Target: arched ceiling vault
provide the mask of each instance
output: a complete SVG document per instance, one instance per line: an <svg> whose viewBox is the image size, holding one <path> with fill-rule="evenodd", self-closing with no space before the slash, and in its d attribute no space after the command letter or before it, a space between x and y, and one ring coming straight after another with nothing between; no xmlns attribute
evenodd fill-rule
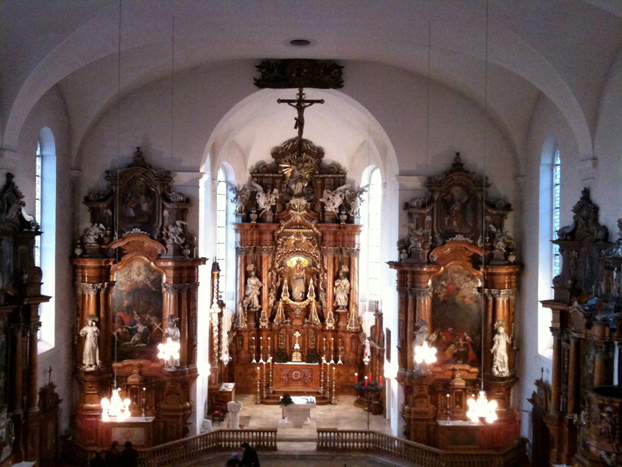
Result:
<svg viewBox="0 0 622 467"><path fill-rule="evenodd" d="M122 94L171 74L172 21L175 17L175 69L180 72L200 66L211 67L228 60L298 57L385 63L425 76L428 62L428 44L431 40L431 78L482 105L486 38L486 3L482 0L451 2L405 0L386 3L373 0L326 2L321 0L264 2L127 0L122 3L122 14L119 22L119 2L110 0L89 0L65 2L6 0L0 8L0 25L4 74L2 82L3 149L15 150L23 123L39 99L52 87L58 85L66 102L72 133L74 156L85 133L117 95L117 65L121 62ZM523 151L533 107L541 93L558 107L573 130L582 155L590 156L598 111L599 98L611 66L622 45L622 20L615 2L532 0L519 2L490 0L488 46L488 112L519 154ZM305 49L290 47L290 38L311 38L313 45ZM117 54L120 22L121 26L121 60Z"/></svg>

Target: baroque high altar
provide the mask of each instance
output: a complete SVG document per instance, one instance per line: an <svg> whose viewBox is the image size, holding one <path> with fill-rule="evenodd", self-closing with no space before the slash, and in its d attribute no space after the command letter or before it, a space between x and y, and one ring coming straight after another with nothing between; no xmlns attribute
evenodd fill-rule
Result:
<svg viewBox="0 0 622 467"><path fill-rule="evenodd" d="M237 214L240 221L234 225L239 239L237 250L240 301L231 335L230 354L233 360L222 376L236 382L236 391L243 393L257 393L259 401L275 391L321 393L328 402L338 393L352 392L352 382L362 360L364 336L359 322L357 273L359 252L358 237L362 227L357 224L362 191L347 183L346 173L335 163L325 164L323 149L302 137L291 139L272 150L272 162L260 163L252 170L249 182L237 191Z"/></svg>

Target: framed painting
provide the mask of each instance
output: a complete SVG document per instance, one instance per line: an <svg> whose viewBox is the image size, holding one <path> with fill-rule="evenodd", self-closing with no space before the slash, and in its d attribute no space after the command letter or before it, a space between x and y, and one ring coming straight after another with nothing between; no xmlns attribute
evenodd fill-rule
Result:
<svg viewBox="0 0 622 467"><path fill-rule="evenodd" d="M474 367L479 367L481 354L482 298L478 288L481 281L465 267L460 265L452 265L440 274L432 279L433 290L432 303L432 316L433 330L430 340L437 349L437 364L467 364Z"/></svg>
<svg viewBox="0 0 622 467"><path fill-rule="evenodd" d="M159 198L156 190L145 178L137 178L128 183L120 190L119 207L119 225L122 231L126 233L136 229L146 233L151 233L157 226L157 212L159 208L158 203Z"/></svg>
<svg viewBox="0 0 622 467"><path fill-rule="evenodd" d="M114 324L113 328L116 341L117 361L128 359L144 359L155 360L157 353L157 345L162 341L163 335L162 315L163 311L162 273L150 265L147 261L140 257L136 257L115 273L116 284L113 293L113 314Z"/></svg>

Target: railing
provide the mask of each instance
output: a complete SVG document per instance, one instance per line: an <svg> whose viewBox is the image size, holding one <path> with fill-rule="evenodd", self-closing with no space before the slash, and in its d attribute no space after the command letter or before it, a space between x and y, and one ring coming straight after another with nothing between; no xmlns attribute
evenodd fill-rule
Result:
<svg viewBox="0 0 622 467"><path fill-rule="evenodd" d="M259 450L270 451L276 451L276 429L256 430L246 429L248 430L221 430L209 432L175 441L140 451L140 457L139 466L144 467L160 467L194 459L203 455L224 450L238 449L241 443L246 442Z"/></svg>
<svg viewBox="0 0 622 467"><path fill-rule="evenodd" d="M525 440L519 440L517 444L504 451L480 453L452 453L439 450L428 446L375 432L346 430L318 429L318 450L360 451L388 455L421 467L434 467L438 466L453 467L475 467L479 466L494 467L518 467L524 464L525 457Z"/></svg>

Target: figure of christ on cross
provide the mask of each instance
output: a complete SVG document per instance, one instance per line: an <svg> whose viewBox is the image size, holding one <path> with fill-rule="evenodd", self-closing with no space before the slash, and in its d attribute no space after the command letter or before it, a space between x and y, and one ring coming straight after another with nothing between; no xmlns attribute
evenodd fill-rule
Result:
<svg viewBox="0 0 622 467"><path fill-rule="evenodd" d="M285 103L292 107L296 108L297 112L297 116L295 119L295 124L294 129L298 129L298 142L300 146L302 140L304 128L304 110L309 107L315 104L324 104L324 99L314 100L306 100L303 92L303 88L299 88L297 99L277 99L277 103Z"/></svg>

